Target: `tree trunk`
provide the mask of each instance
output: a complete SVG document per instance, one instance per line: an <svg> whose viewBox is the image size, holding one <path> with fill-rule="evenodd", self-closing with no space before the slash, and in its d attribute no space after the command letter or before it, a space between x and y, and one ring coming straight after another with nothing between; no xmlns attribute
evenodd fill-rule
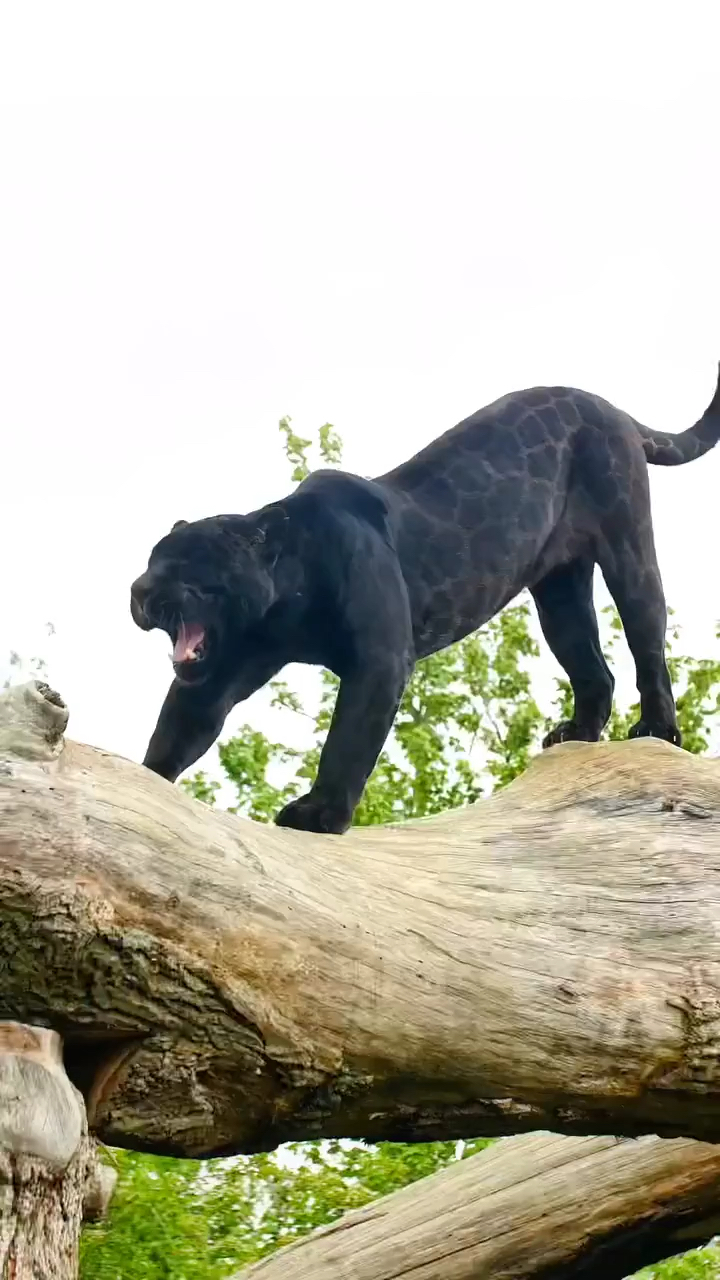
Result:
<svg viewBox="0 0 720 1280"><path fill-rule="evenodd" d="M62 1064L60 1038L54 1031L3 1021L0 1025L0 1280L73 1280L77 1273L79 1239L87 1181L95 1165L95 1149L88 1135L83 1099L68 1079Z"/></svg>
<svg viewBox="0 0 720 1280"><path fill-rule="evenodd" d="M654 740L558 746L538 757L525 775L500 793L465 810L391 827L355 829L341 837L317 836L253 823L203 806L137 764L63 739L67 711L46 687L31 683L0 698L0 1002L5 1016L29 1023L48 1022L64 1036L67 1073L85 1094L91 1127L108 1143L195 1156L272 1148L284 1140L334 1135L410 1141L530 1130L720 1138L720 766Z"/></svg>
<svg viewBox="0 0 720 1280"><path fill-rule="evenodd" d="M237 1274L235 1280L511 1280L621 1280L642 1266L703 1243L720 1227L720 1148L687 1140L578 1138L536 1134L512 1138L345 1216Z"/></svg>

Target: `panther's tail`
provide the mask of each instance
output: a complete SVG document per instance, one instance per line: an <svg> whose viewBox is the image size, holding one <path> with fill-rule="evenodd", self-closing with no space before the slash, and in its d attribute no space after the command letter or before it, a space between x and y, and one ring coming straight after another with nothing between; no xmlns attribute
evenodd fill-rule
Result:
<svg viewBox="0 0 720 1280"><path fill-rule="evenodd" d="M701 457L720 441L720 369L718 381L712 401L702 416L694 426L679 434L665 433L637 424L639 430L643 438L643 446L648 463L667 466L681 465Z"/></svg>

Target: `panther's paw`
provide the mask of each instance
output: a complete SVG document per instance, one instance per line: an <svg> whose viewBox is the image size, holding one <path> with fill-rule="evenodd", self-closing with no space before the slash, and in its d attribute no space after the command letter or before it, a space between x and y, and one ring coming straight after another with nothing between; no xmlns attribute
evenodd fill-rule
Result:
<svg viewBox="0 0 720 1280"><path fill-rule="evenodd" d="M550 731L543 740L541 748L545 749L566 741L597 741L599 735L588 729L584 729L573 720L567 720L561 722Z"/></svg>
<svg viewBox="0 0 720 1280"><path fill-rule="evenodd" d="M352 815L338 809L317 798L311 792L306 795L292 801L277 814L274 822L279 826L325 834L343 834L350 825Z"/></svg>
<svg viewBox="0 0 720 1280"><path fill-rule="evenodd" d="M655 737L669 742L677 747L682 747L682 736L676 724L672 723L650 725L642 719L629 729L628 735L629 739L640 737Z"/></svg>

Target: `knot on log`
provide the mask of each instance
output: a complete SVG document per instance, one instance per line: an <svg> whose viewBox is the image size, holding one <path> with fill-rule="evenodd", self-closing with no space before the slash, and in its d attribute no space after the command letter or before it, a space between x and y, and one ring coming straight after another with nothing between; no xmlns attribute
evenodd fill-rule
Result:
<svg viewBox="0 0 720 1280"><path fill-rule="evenodd" d="M11 755L30 760L54 759L62 752L64 734L69 718L69 710L60 695L43 682L35 680L9 689L0 700L0 755Z"/></svg>

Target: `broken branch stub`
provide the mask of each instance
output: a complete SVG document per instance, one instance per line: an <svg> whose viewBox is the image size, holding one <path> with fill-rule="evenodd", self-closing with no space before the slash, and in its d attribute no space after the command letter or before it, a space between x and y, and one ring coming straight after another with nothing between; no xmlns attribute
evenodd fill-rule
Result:
<svg viewBox="0 0 720 1280"><path fill-rule="evenodd" d="M58 756L63 746L63 735L67 726L69 713L63 699L44 682L32 681L23 685L10 687L2 693L2 713L0 717L0 759L5 753L34 761L51 760Z"/></svg>
<svg viewBox="0 0 720 1280"><path fill-rule="evenodd" d="M96 1160L94 1144L88 1136L83 1099L65 1074L62 1062L60 1037L50 1029L0 1021L0 1280L73 1280L77 1273L79 1239L86 1186Z"/></svg>

